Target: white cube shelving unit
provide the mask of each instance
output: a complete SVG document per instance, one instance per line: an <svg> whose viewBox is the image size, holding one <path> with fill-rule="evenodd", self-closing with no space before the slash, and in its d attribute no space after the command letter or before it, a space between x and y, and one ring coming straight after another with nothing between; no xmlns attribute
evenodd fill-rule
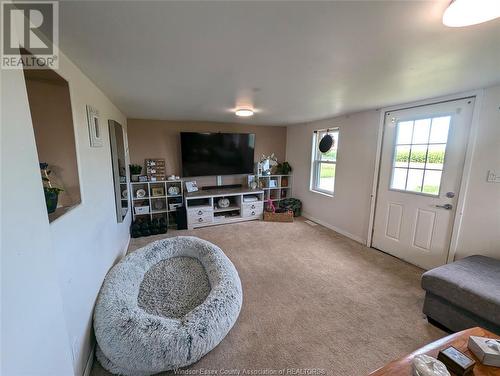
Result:
<svg viewBox="0 0 500 376"><path fill-rule="evenodd" d="M278 202L286 198L290 198L292 191L292 175L257 175L260 189L264 190L264 198L266 201L270 199L275 202Z"/></svg>
<svg viewBox="0 0 500 376"><path fill-rule="evenodd" d="M134 222L137 218L150 216L148 217L152 219L159 215L165 216L170 226L172 226L170 213L175 213L177 209L173 208L171 209L169 205L177 202L183 205L183 198L184 194L183 189L183 179L177 180L154 181L140 182L130 182L129 189L129 193L132 204L132 212ZM141 214L136 213L136 207L145 207L149 207L149 210L143 210L146 212ZM168 189L173 186L177 187L179 192L178 194L169 194ZM136 192L140 189L144 189L147 194L143 197L138 197ZM154 188L163 188L163 194L153 194Z"/></svg>

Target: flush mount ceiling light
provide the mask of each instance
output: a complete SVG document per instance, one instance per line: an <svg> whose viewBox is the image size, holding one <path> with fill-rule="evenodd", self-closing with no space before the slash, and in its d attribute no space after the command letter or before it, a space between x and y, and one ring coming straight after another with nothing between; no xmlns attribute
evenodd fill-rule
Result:
<svg viewBox="0 0 500 376"><path fill-rule="evenodd" d="M236 109L235 114L236 115L240 117L249 117L253 115L254 115L254 111L252 109L244 108L238 108L240 109Z"/></svg>
<svg viewBox="0 0 500 376"><path fill-rule="evenodd" d="M460 27L473 25L485 22L500 17L500 1L496 0L453 0L445 11L442 20L443 24L449 27Z"/></svg>

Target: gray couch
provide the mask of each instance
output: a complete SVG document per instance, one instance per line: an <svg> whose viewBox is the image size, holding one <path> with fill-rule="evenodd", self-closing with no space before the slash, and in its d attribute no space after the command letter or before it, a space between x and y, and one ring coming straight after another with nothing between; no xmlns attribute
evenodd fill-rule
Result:
<svg viewBox="0 0 500 376"><path fill-rule="evenodd" d="M451 331L458 331L475 326L480 326L500 335L500 260L477 255L465 258L452 263L430 270L422 275L422 286L426 293L423 311L431 322L435 321Z"/></svg>

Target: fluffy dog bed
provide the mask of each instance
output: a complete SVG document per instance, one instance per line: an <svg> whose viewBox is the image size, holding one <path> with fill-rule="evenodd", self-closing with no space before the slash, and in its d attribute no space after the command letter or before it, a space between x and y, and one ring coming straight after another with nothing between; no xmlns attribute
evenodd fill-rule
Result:
<svg viewBox="0 0 500 376"><path fill-rule="evenodd" d="M154 242L130 254L112 268L106 277L98 297L94 313L94 328L98 344L96 355L103 367L116 374L142 376L187 366L197 361L221 342L234 324L240 312L242 301L241 283L236 269L220 248L211 243L195 237L175 237Z"/></svg>

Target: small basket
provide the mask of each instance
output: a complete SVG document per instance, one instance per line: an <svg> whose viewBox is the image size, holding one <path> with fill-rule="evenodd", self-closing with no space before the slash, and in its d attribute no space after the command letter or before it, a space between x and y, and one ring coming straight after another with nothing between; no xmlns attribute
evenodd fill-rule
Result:
<svg viewBox="0 0 500 376"><path fill-rule="evenodd" d="M286 212L278 213L268 212L264 211L264 216L263 214L264 221L277 222L293 222L294 218L293 213L294 212L290 210Z"/></svg>

